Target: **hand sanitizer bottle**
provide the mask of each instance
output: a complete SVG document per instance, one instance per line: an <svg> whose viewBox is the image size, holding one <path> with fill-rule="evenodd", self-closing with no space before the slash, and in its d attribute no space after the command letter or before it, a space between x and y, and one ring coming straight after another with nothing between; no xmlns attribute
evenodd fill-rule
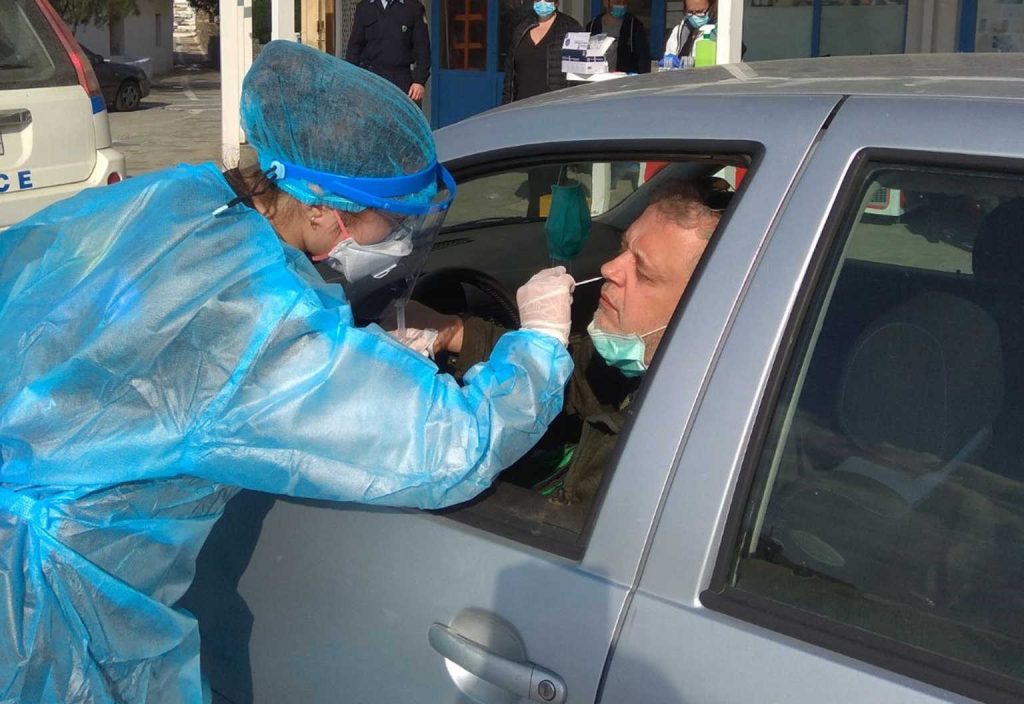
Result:
<svg viewBox="0 0 1024 704"><path fill-rule="evenodd" d="M707 24L700 29L701 34L694 44L694 66L698 67L703 66L715 65L716 61L717 43L715 37L715 25Z"/></svg>

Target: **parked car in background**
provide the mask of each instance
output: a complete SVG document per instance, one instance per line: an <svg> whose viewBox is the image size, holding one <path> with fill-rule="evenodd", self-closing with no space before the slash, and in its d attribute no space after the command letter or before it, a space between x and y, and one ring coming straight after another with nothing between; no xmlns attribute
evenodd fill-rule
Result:
<svg viewBox="0 0 1024 704"><path fill-rule="evenodd" d="M646 75L552 93L468 119L437 132L438 153L460 184L457 196L414 297L515 325L514 288L549 263L543 217L529 217L522 186L530 168L558 169L585 185L593 220L588 242L569 266L579 281L596 275L659 182L743 172L721 223L667 331L598 488L578 503L560 503L507 475L474 502L445 511L383 510L241 494L204 551L190 607L200 616L204 665L216 694L231 702L563 702L623 704L1024 702L1024 139L1024 56L1009 54L853 57L745 64ZM880 191L915 194L914 211L880 218L867 208ZM597 287L580 286L574 294L574 334L580 334L593 311ZM611 179L613 173L649 174L645 161L669 162L648 180Z"/></svg>
<svg viewBox="0 0 1024 704"><path fill-rule="evenodd" d="M80 45L88 58L99 81L107 105L118 111L132 111L138 109L142 100L150 94L151 84L149 77L141 67L108 59L84 46Z"/></svg>
<svg viewBox="0 0 1024 704"><path fill-rule="evenodd" d="M6 0L0 4L0 229L10 226L51 203L72 195L85 188L115 183L125 176L124 156L112 147L105 101L90 62L64 24L46 0Z"/></svg>

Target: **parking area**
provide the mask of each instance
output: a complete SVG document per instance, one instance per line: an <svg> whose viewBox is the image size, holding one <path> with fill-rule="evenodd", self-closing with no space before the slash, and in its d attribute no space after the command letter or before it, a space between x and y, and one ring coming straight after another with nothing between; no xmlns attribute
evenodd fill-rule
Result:
<svg viewBox="0 0 1024 704"><path fill-rule="evenodd" d="M220 162L220 74L216 70L191 66L177 66L172 73L154 78L152 93L143 101L139 110L132 112L110 112L110 124L114 146L126 156L128 175L135 175L172 166L179 163L199 163L205 161Z"/></svg>

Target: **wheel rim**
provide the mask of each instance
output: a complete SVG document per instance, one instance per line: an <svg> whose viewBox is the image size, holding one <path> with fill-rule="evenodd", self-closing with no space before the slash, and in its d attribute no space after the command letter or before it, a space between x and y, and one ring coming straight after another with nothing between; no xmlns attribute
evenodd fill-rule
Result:
<svg viewBox="0 0 1024 704"><path fill-rule="evenodd" d="M140 101L139 91L134 84L127 84L122 88L121 105L127 109L131 109L137 106Z"/></svg>

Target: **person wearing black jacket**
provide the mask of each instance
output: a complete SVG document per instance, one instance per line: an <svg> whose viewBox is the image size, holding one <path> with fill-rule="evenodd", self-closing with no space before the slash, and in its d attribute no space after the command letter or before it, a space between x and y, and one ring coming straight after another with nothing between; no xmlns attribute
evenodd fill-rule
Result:
<svg viewBox="0 0 1024 704"><path fill-rule="evenodd" d="M361 0L356 7L352 29L346 51L346 60L388 79L418 103L422 101L430 71L430 43L424 8L419 0Z"/></svg>
<svg viewBox="0 0 1024 704"><path fill-rule="evenodd" d="M527 18L515 28L505 62L505 72L502 104L563 88L568 85L565 74L561 69L561 56L562 44L568 32L583 32L582 26L570 16L557 11L557 2L534 1L534 16Z"/></svg>
<svg viewBox="0 0 1024 704"><path fill-rule="evenodd" d="M651 58L646 30L641 21L626 9L625 0L604 0L605 11L592 19L587 28L588 32L593 35L605 33L616 38L616 52L609 67L611 71L630 73L648 73L651 69Z"/></svg>

